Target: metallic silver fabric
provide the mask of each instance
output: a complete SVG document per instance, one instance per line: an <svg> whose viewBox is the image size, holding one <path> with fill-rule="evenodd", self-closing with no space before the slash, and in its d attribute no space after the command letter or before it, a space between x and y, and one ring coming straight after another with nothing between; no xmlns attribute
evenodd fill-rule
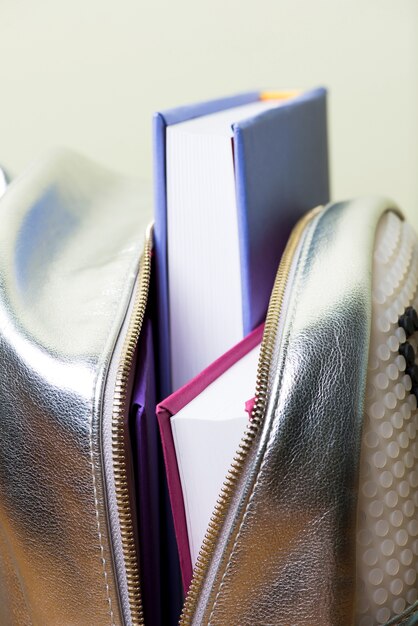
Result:
<svg viewBox="0 0 418 626"><path fill-rule="evenodd" d="M71 153L55 153L13 181L0 201L0 594L0 625L5 626L37 625L72 626L118 625L123 623L106 509L101 438L102 405L109 363L128 308L143 247L145 228L149 218L141 204L141 190L136 184L114 175Z"/></svg>
<svg viewBox="0 0 418 626"><path fill-rule="evenodd" d="M356 512L360 448L370 331L372 258L376 228L381 215L394 205L384 200L368 198L330 206L307 227L287 287L271 371L269 400L263 427L253 445L208 569L193 621L194 625L231 626L277 625L282 626L349 626L354 621Z"/></svg>

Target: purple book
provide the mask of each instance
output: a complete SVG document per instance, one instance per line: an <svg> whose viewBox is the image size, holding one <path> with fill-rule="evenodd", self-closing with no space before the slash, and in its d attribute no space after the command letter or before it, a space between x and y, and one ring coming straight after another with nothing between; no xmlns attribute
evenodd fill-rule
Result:
<svg viewBox="0 0 418 626"><path fill-rule="evenodd" d="M242 317L245 336L264 320L275 275L286 241L295 222L308 210L329 200L326 95L325 89L319 88L301 93L278 106L233 125L232 149L235 174L235 191L238 220L242 293ZM224 110L255 102L266 97L258 91L232 97L157 113L154 118L154 157L156 206L155 211L155 243L158 310L158 341L160 389L159 398L168 396L172 391L170 366L171 362L169 328L167 245L166 131L169 126Z"/></svg>

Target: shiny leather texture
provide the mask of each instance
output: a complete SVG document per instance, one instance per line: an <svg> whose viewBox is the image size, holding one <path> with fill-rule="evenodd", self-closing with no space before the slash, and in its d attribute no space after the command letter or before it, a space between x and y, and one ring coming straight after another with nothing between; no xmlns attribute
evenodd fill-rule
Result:
<svg viewBox="0 0 418 626"><path fill-rule="evenodd" d="M208 567L192 621L193 625L348 626L354 623L356 520L359 463L370 333L372 262L376 228L382 214L395 206L391 202L374 197L330 205L308 225L295 256L284 299L270 372L268 403L263 424L251 448Z"/></svg>
<svg viewBox="0 0 418 626"><path fill-rule="evenodd" d="M59 152L38 163L11 184L0 201L0 506L0 625L5 626L39 625L68 626L114 625L123 623L106 508L101 435L102 406L109 363L128 308L135 282L149 213L141 203L142 191L137 185L111 173L72 153Z"/></svg>

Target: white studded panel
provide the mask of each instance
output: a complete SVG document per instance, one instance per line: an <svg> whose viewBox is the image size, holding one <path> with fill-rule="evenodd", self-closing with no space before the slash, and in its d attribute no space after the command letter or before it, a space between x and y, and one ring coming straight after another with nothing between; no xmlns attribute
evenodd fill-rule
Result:
<svg viewBox="0 0 418 626"><path fill-rule="evenodd" d="M418 599L417 569L418 563L418 417L417 404L418 384L413 383L418 371L413 365L414 357L418 352L418 322L414 310L418 310L418 239L411 227L393 213L388 213L382 219L378 230L374 256L372 333L370 350L360 471L357 540L357 626L374 626L385 623Z"/></svg>

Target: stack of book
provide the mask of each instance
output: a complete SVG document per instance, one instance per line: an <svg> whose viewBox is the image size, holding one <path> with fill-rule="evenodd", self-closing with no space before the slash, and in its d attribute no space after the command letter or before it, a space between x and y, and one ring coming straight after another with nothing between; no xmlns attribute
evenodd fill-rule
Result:
<svg viewBox="0 0 418 626"><path fill-rule="evenodd" d="M255 92L157 113L154 119L155 199L154 297L142 335L141 362L137 364L130 429L136 459L136 487L144 603L144 609L153 625L174 623L181 593L187 591L202 541L224 479L251 416L263 326L277 269L292 226L306 211L329 200L326 100L326 91L321 88L308 91ZM182 591L175 584L177 560L180 564ZM165 484L169 498L164 500Z"/></svg>

